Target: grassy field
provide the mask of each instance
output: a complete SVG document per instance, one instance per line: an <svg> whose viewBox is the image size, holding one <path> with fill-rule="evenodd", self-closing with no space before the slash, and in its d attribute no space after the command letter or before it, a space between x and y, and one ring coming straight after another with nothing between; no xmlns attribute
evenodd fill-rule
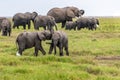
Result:
<svg viewBox="0 0 120 80"><path fill-rule="evenodd" d="M28 49L23 52L23 56L19 57L16 56L16 52L17 50L15 42L16 38L19 33L24 31L22 27L18 30L19 29L14 29L13 28L11 37L8 37L0 36L0 80L50 80L120 80L120 30L120 18L115 18L113 17L109 18L105 18L101 17L103 18L99 18L100 22L100 27L95 31L90 31L86 29L83 29L79 31L73 31L75 30L69 31L65 31L63 28L62 30L60 24L58 24L59 29L64 31L67 33L69 40L69 48L70 56L65 56L65 52L63 57L59 57L59 51L57 48L57 54L55 57L54 54L50 55L48 54L49 46L50 45L46 44L47 41L42 44L44 48L47 53L44 57L40 51L38 57L33 56L34 50L34 48ZM26 31L34 31L33 26L31 30L26 29L28 30ZM41 30L43 30L42 27Z"/></svg>

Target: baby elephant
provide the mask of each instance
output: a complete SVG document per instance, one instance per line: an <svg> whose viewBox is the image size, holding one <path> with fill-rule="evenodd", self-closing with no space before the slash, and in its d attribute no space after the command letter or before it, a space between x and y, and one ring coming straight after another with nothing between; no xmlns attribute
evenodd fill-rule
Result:
<svg viewBox="0 0 120 80"><path fill-rule="evenodd" d="M53 50L53 47L55 52L53 53L56 54L56 45L58 47L60 52L60 56L63 56L63 47L65 49L67 57L68 55L69 57L68 46L68 38L66 34L62 31L55 31L52 35L52 39L51 37L52 40L49 51L49 54L51 54Z"/></svg>
<svg viewBox="0 0 120 80"><path fill-rule="evenodd" d="M10 37L11 33L11 25L10 21L6 18L4 18L1 22L0 27L1 25L2 36L6 36L9 35Z"/></svg>
<svg viewBox="0 0 120 80"><path fill-rule="evenodd" d="M37 32L24 32L19 34L16 40L16 42L18 45L18 52L16 54L17 56L21 56L23 51L26 49L30 48L35 47L35 51L34 55L37 56L38 56L38 50L40 50L44 56L46 53L43 48L41 42L42 44L42 41L46 40L51 38L51 34L50 31L45 30L47 31Z"/></svg>
<svg viewBox="0 0 120 80"><path fill-rule="evenodd" d="M66 22L65 29L67 30L71 30L72 29L76 30L77 23L72 21L68 21L70 22Z"/></svg>

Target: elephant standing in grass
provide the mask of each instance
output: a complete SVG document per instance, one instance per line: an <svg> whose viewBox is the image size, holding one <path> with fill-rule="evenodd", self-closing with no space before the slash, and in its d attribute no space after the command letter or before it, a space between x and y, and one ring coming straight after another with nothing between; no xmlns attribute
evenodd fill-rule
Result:
<svg viewBox="0 0 120 80"><path fill-rule="evenodd" d="M17 27L19 30L19 26L23 26L24 29L26 29L26 25L28 25L28 29L30 29L31 24L31 20L34 22L35 17L38 15L36 12L30 13L31 12L28 12L24 13L17 13L14 15L12 21L13 19L14 25L13 23L13 28Z"/></svg>
<svg viewBox="0 0 120 80"><path fill-rule="evenodd" d="M51 16L55 18L56 23L62 23L62 27L63 29L66 23L66 21L72 21L72 18L78 17L83 15L85 11L84 10L80 10L76 7L69 7L59 8L55 7L57 8L53 8L48 11L47 15Z"/></svg>
<svg viewBox="0 0 120 80"><path fill-rule="evenodd" d="M57 27L54 17L50 16L44 16L40 15L36 17L34 21L34 28L37 30L39 30L39 27L43 27L45 31L47 29L51 31L53 28L54 25L57 31Z"/></svg>
<svg viewBox="0 0 120 80"><path fill-rule="evenodd" d="M65 49L67 57L68 55L69 57L68 44L68 38L65 32L61 31L55 31L52 35L52 39L51 37L52 42L50 44L49 54L51 54L53 50L53 47L55 52L53 53L56 54L56 45L59 49L60 56L63 56L63 47Z"/></svg>
<svg viewBox="0 0 120 80"><path fill-rule="evenodd" d="M23 51L26 49L30 48L35 47L35 51L34 55L37 56L38 56L38 50L40 50L44 56L46 53L43 48L42 45L42 41L49 39L51 39L51 32L46 30L47 31L37 32L26 32L20 33L17 37L16 42L18 45L18 52L16 54L17 56L21 56Z"/></svg>
<svg viewBox="0 0 120 80"><path fill-rule="evenodd" d="M2 33L2 36L5 36L9 35L10 37L11 33L11 22L8 20L10 19L4 18L1 22L0 24Z"/></svg>
<svg viewBox="0 0 120 80"><path fill-rule="evenodd" d="M79 30L83 28L86 28L90 30L94 30L95 29L96 31L96 27L97 28L99 24L99 20L95 18L82 18L84 17L79 18L76 22L78 31Z"/></svg>
<svg viewBox="0 0 120 80"><path fill-rule="evenodd" d="M65 29L67 30L71 30L72 29L76 30L76 26L77 26L76 22L70 21L68 22L66 22Z"/></svg>
<svg viewBox="0 0 120 80"><path fill-rule="evenodd" d="M0 17L0 32L1 30L1 24L4 19L6 19L6 17Z"/></svg>

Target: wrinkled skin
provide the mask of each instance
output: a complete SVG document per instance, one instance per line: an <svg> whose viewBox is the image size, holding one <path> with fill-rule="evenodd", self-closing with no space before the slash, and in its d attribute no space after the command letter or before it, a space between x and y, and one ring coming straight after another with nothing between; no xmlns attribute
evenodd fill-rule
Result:
<svg viewBox="0 0 120 80"><path fill-rule="evenodd" d="M57 31L57 28L55 20L52 16L44 16L40 15L36 17L34 21L34 28L37 30L39 30L39 27L43 27L45 31L47 29L51 31L53 28L53 26L55 26Z"/></svg>
<svg viewBox="0 0 120 80"><path fill-rule="evenodd" d="M56 45L59 49L60 56L63 56L63 47L65 49L67 57L68 55L69 57L68 46L68 38L66 34L67 33L65 33L62 31L55 31L52 35L52 39L51 37L52 43L50 45L49 54L51 54L54 48L54 54L56 54Z"/></svg>
<svg viewBox="0 0 120 80"><path fill-rule="evenodd" d="M10 23L9 19L6 18L2 20L1 25L2 36L6 36L9 35L10 37L11 33L11 21Z"/></svg>
<svg viewBox="0 0 120 80"><path fill-rule="evenodd" d="M40 50L44 56L46 53L43 48L42 45L42 41L46 40L51 38L51 32L46 30L47 31L37 32L26 32L20 33L17 37L16 42L18 45L18 52L16 54L17 56L21 56L23 51L26 49L34 47L35 48L35 52L34 55L37 56L38 56L38 50Z"/></svg>
<svg viewBox="0 0 120 80"><path fill-rule="evenodd" d="M70 21L68 22L66 22L65 29L68 30L72 30L72 29L76 30L76 26L77 26L76 22Z"/></svg>
<svg viewBox="0 0 120 80"><path fill-rule="evenodd" d="M13 19L14 25L13 23L13 28L17 27L19 30L19 26L23 26L24 29L26 29L26 25L28 25L28 29L30 29L31 24L30 20L31 21L32 19L33 23L35 18L38 14L36 12L30 13L31 12L28 12L24 13L17 13L14 15L12 21Z"/></svg>
<svg viewBox="0 0 120 80"><path fill-rule="evenodd" d="M80 18L76 21L78 31L79 30L83 28L86 28L90 30L96 30L96 28L97 28L99 24L99 20L95 18L82 18L84 17Z"/></svg>
<svg viewBox="0 0 120 80"><path fill-rule="evenodd" d="M52 16L55 18L56 23L62 23L62 27L63 29L66 23L66 21L72 21L72 18L78 17L83 15L84 14L84 10L80 10L76 7L69 7L59 8L55 7L57 8L53 8L48 11L47 15Z"/></svg>

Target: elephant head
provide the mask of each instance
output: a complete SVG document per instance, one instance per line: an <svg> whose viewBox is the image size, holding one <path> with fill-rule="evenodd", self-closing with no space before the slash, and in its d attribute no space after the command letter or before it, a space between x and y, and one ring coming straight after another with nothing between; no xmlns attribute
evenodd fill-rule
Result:
<svg viewBox="0 0 120 80"><path fill-rule="evenodd" d="M86 12L84 10L80 10L76 7L66 7L67 9L66 10L67 16L72 18L81 16Z"/></svg>
<svg viewBox="0 0 120 80"><path fill-rule="evenodd" d="M38 34L38 38L42 41L43 40L50 40L52 36L52 33L48 30L46 30L44 31L36 33Z"/></svg>
<svg viewBox="0 0 120 80"><path fill-rule="evenodd" d="M35 18L38 14L37 12L33 12L32 14L31 12L31 19L33 23Z"/></svg>

